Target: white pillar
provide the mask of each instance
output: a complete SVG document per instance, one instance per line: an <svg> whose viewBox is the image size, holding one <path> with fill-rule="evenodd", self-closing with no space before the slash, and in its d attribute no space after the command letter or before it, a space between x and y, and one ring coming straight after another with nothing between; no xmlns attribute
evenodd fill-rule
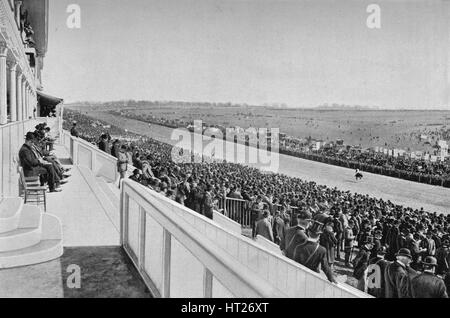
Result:
<svg viewBox="0 0 450 318"><path fill-rule="evenodd" d="M24 119L23 110L22 91L22 74L19 70L19 72L17 72L16 83L16 99L17 113L17 117L18 121L22 121Z"/></svg>
<svg viewBox="0 0 450 318"><path fill-rule="evenodd" d="M6 61L8 49L5 43L0 42L0 125L7 124L7 74Z"/></svg>
<svg viewBox="0 0 450 318"><path fill-rule="evenodd" d="M20 12L22 4L22 1L15 1L14 5L15 9L15 18L17 25L20 25Z"/></svg>
<svg viewBox="0 0 450 318"><path fill-rule="evenodd" d="M38 115L34 112L35 105L34 94L32 89L30 86L30 106L31 114L33 118Z"/></svg>
<svg viewBox="0 0 450 318"><path fill-rule="evenodd" d="M32 115L31 111L30 110L31 107L30 106L31 98L30 100L29 85L27 81L26 87L27 103L27 119L29 119Z"/></svg>
<svg viewBox="0 0 450 318"><path fill-rule="evenodd" d="M11 122L14 122L18 120L17 113L16 92L16 74L17 62L13 61L15 62L12 62L8 63L9 68L10 84L10 106L11 118Z"/></svg>
<svg viewBox="0 0 450 318"><path fill-rule="evenodd" d="M26 100L25 82L25 76L23 76L23 79L21 87L22 87L22 106L21 104L22 108L23 120L26 120L27 118Z"/></svg>
<svg viewBox="0 0 450 318"><path fill-rule="evenodd" d="M27 120L29 117L28 100L28 96L27 85L26 80L25 80L23 88L24 94L24 110L25 118L23 119Z"/></svg>

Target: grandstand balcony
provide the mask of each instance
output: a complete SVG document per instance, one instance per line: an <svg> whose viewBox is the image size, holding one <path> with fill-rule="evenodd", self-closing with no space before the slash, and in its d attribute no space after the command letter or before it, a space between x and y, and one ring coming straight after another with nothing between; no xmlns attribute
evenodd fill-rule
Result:
<svg viewBox="0 0 450 318"><path fill-rule="evenodd" d="M367 297L369 296L343 283L332 284L322 275L312 271L283 256L272 243L260 238L256 241L242 235L239 224L216 212L211 220L131 180L123 180L120 192L117 183L118 178L115 158L98 150L96 146L73 136L61 129L60 119L46 119L53 128L59 132L59 142L56 146L56 153L66 166L72 166L72 176L62 192L48 194L47 212L57 217L62 225L62 244L65 252L59 257L44 263L0 270L0 296L78 297L87 295L98 296L104 291L108 297ZM4 137L5 129L18 130L17 138L9 147L15 151L19 149L25 130L44 120L40 118L1 128ZM80 289L68 289L64 282L67 277L67 267L74 264L81 267L82 285ZM10 196L16 196L16 176L2 189L8 191ZM121 273L105 275L105 268L99 268L99 263ZM119 287L119 291L109 292L112 282ZM35 272L39 272L39 279L32 277ZM7 162L6 166L14 167L14 162ZM97 294L90 294L94 288Z"/></svg>
<svg viewBox="0 0 450 318"><path fill-rule="evenodd" d="M39 116L40 112L40 105L37 98L38 90L42 89L41 80L41 72L45 55L47 50L48 24L48 0L28 0L16 1L0 0L0 126L8 123L21 121ZM25 38L24 24L33 30L33 44L30 44L30 39Z"/></svg>

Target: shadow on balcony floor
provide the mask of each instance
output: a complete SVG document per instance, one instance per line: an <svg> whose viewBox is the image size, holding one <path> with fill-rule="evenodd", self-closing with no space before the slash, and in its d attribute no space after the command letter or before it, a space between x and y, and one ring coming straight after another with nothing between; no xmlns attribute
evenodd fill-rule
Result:
<svg viewBox="0 0 450 318"><path fill-rule="evenodd" d="M63 255L61 259L61 270L63 286L63 292L64 298L88 298L92 297L99 298L151 298L151 295L133 265L124 252L121 247L65 247ZM74 282L73 275L74 271L66 272L71 264L79 266L81 273L81 285L79 289L75 288L69 288L67 282Z"/></svg>

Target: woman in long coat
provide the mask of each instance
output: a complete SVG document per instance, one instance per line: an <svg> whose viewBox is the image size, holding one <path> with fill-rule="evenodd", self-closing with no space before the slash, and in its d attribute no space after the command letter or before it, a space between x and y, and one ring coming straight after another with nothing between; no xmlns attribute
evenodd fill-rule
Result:
<svg viewBox="0 0 450 318"><path fill-rule="evenodd" d="M320 245L322 245L326 250L327 260L330 267L333 267L333 265L335 261L335 248L337 244L337 240L333 231L333 219L329 218L325 223L325 227L323 232L320 237Z"/></svg>

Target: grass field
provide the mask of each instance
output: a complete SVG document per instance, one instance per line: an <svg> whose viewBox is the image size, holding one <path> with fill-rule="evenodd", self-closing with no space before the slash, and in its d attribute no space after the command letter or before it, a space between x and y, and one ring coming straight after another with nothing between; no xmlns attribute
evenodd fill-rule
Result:
<svg viewBox="0 0 450 318"><path fill-rule="evenodd" d="M116 105L110 106L96 106L70 107L89 114L112 110L135 114L140 116L169 119L178 119L188 122L201 119L204 123L232 127L238 126L243 128L254 127L280 128L280 132L299 138L305 138L309 136L316 139L330 140L343 139L346 144L359 145L365 148L378 146L402 149L412 151L430 151L432 147L440 137L442 130L450 129L450 111L437 111L417 110L413 111L395 110L336 110L302 109L246 106L238 107L210 107L194 106L190 107L173 105L130 107ZM428 135L428 140L420 139L421 134Z"/></svg>

